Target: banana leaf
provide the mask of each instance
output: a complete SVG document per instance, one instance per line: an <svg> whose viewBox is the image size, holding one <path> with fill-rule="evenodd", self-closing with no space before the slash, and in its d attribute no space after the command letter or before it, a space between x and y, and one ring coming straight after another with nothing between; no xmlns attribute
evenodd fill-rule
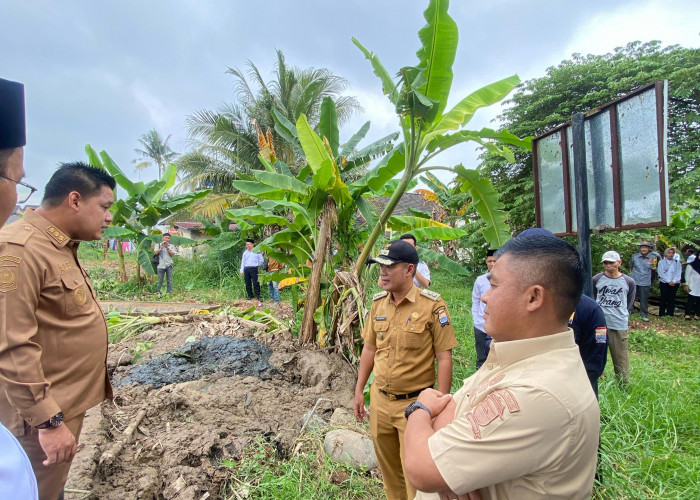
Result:
<svg viewBox="0 0 700 500"><path fill-rule="evenodd" d="M431 250L419 247L418 249L419 259L429 264L437 262L440 266L451 274L465 276L471 276L471 273L466 269L456 262L450 259L444 255Z"/></svg>
<svg viewBox="0 0 700 500"><path fill-rule="evenodd" d="M379 60L377 56L364 47L357 39L353 37L352 41L363 53L370 62L372 66L374 74L381 80L383 93L388 96L389 100L395 105L399 96L395 83L389 73Z"/></svg>
<svg viewBox="0 0 700 500"><path fill-rule="evenodd" d="M327 96L322 99L320 118L318 129L320 135L328 140L333 156L338 156L339 142L338 120L335 102L329 97Z"/></svg>

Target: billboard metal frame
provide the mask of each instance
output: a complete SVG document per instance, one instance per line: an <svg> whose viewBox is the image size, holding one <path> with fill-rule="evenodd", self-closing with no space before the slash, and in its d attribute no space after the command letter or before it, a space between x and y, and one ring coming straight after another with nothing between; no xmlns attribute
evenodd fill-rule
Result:
<svg viewBox="0 0 700 500"><path fill-rule="evenodd" d="M611 134L612 174L614 213L614 230L623 230L665 226L668 220L667 200L666 145L665 135L666 125L664 109L665 99L665 81L659 80L636 89L620 98L585 113L586 119L605 113L609 115ZM620 152L618 130L617 108L620 103L646 91L655 88L658 153L661 220L657 222L650 222L626 225L622 225L622 199L620 175ZM556 133L559 133L559 143L562 155L562 170L565 207L565 218L566 232L556 234L563 237L578 234L573 229L572 219L571 184L569 153L567 138L567 128L573 126L570 120L536 137L533 141L532 159L533 163L536 225L542 228L542 223L540 199L540 171L538 161L538 151L539 141Z"/></svg>

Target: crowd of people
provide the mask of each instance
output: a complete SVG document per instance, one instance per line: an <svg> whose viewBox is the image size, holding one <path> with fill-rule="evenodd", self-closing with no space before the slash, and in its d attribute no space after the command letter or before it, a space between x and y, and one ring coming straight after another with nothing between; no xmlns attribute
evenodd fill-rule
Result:
<svg viewBox="0 0 700 500"><path fill-rule="evenodd" d="M643 321L648 321L649 290L656 275L662 292L658 316L674 315L676 291L683 280L689 293L684 318L689 320L700 317L700 262L690 250L683 264L672 247L661 256L646 239L630 262L631 277L621 272L621 256L612 249L602 256L603 271L593 276L593 298L583 296L583 258L573 246L543 229L531 228L486 254L487 272L477 278L471 296L477 371L452 395L453 353L457 341L448 306L439 293L431 289L430 268L418 258L415 237L409 234L387 244L369 263L380 265L379 292L373 296L362 333L363 345L352 407L358 422L367 417L364 390L371 376L369 424L388 499L469 498L590 498L593 486L600 429L597 382L604 369L609 345L616 375L624 385L629 379L627 331L636 296ZM77 256L80 242L98 240L112 221L115 181L108 173L80 162L61 164L48 181L40 207L0 231L0 498L56 500L63 497L64 486L78 444L86 410L113 396L106 365L108 337L106 320L89 279ZM24 182L23 148L26 143L23 85L0 79L0 227L18 202L24 203L36 189ZM282 266L254 251L255 241L247 240L240 267L249 299L261 301L258 268L275 274ZM173 258L177 252L167 232L153 250L160 291L165 278L168 292L172 291ZM269 280L270 298L279 302L277 283Z"/></svg>

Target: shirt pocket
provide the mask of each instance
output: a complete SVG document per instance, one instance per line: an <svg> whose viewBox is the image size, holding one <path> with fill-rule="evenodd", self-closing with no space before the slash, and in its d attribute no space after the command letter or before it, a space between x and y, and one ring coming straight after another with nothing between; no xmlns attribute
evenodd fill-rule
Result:
<svg viewBox="0 0 700 500"><path fill-rule="evenodd" d="M90 292L87 284L81 273L77 272L70 272L61 276L63 288L63 297L65 309L65 316L72 317L81 315L90 311Z"/></svg>
<svg viewBox="0 0 700 500"><path fill-rule="evenodd" d="M429 332L427 326L427 322L423 321L424 322L409 322L402 327L403 347L410 350L423 348L426 342Z"/></svg>
<svg viewBox="0 0 700 500"><path fill-rule="evenodd" d="M387 344L388 340L389 332L389 325L388 321L375 321L373 325L373 329L375 337L376 345L377 347L381 347Z"/></svg>

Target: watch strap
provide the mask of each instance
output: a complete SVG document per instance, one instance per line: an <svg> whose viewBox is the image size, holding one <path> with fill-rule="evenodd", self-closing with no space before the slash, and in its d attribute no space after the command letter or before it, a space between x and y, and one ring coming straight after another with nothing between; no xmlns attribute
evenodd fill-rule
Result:
<svg viewBox="0 0 700 500"><path fill-rule="evenodd" d="M431 418L432 418L432 414L428 407L426 406L422 403L418 401L415 401L408 405L408 406L405 411L405 418L408 419L411 414L418 409L421 409L426 411L430 417Z"/></svg>

